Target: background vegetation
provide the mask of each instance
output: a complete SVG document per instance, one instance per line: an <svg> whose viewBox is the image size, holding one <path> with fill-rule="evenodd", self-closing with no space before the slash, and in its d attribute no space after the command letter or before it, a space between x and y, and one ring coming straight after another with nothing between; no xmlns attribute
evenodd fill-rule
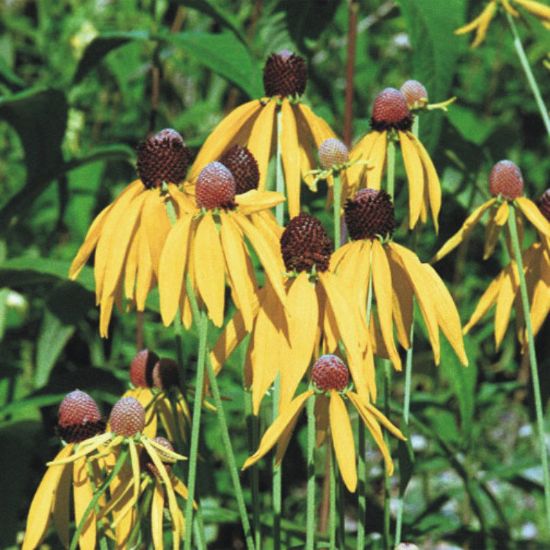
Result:
<svg viewBox="0 0 550 550"><path fill-rule="evenodd" d="M227 110L262 93L261 70L268 53L286 47L306 56L311 73L305 98L341 135L343 127L348 6L346 1L238 0L0 0L0 470L2 474L0 547L14 547L21 535L28 506L46 463L59 445L54 432L57 405L66 393L78 387L96 397L106 413L128 385L128 364L135 352L136 315L114 315L110 340L99 339L91 268L87 268L76 284L66 280L67 269L94 216L135 178L135 145L147 135L151 113L151 65L156 58L163 69L155 128L175 127L195 151ZM459 97L448 113L422 114L420 131L442 179L443 205L440 236L425 228L416 251L426 261L487 194L487 175L494 162L507 157L523 169L527 196L537 198L548 185L548 139L513 49L511 34L503 17L496 18L482 47L471 51L466 37L455 37L451 32L480 12L480 2L464 0L370 0L359 3L353 127L355 139L368 130L372 98L385 86L399 87L409 77L423 81L433 102ZM414 464L405 507L404 538L428 548L442 541L461 547L479 548L482 540L494 539L502 547L550 545L550 527L544 524L541 473L531 429L533 414L527 365L523 364L512 329L496 353L489 316L466 340L471 366L462 370L451 353L444 354L441 367L436 369L422 337L415 352L412 411L419 423L413 426ZM202 455L210 459L199 464L199 484L212 548L240 547L240 528L213 415L206 413ZM467 248L446 258L437 268L451 288L465 323L480 295L505 260L498 252L490 261L482 262L483 231L477 230ZM297 544L304 524L305 466L303 448L306 433L298 424L299 437L291 443L286 460L284 514L288 545ZM248 451L241 406L240 359L237 355L220 377L238 460L244 461ZM542 62L550 48L549 33L529 15L520 22L520 32L544 95L548 96L548 70ZM175 357L172 330L161 327L154 293L144 318L145 344L161 355ZM382 527L382 473L378 459L371 462L369 497L369 541L377 541ZM550 394L548 322L537 340L545 403ZM330 225L323 187L317 195L308 194L305 205ZM265 524L269 525L270 462L265 460L261 475L265 496ZM348 495L347 529L351 538L355 531L356 499ZM398 219L404 220L403 172L397 172ZM192 332L186 335L187 358L192 363L197 343ZM399 407L403 380L396 376L393 397ZM402 243L409 238L402 227L395 238Z"/></svg>

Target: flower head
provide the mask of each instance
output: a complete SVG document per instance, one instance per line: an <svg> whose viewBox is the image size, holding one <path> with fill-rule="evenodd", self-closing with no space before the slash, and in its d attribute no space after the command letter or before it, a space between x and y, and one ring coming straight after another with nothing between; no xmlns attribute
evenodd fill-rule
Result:
<svg viewBox="0 0 550 550"><path fill-rule="evenodd" d="M325 169L330 169L334 167L343 165L349 161L349 151L345 144L336 138L329 138L321 143L318 153L321 166Z"/></svg>
<svg viewBox="0 0 550 550"><path fill-rule="evenodd" d="M118 435L129 437L133 436L142 431L145 425L145 410L138 400L132 397L123 397L114 405L109 418L109 424L112 432Z"/></svg>
<svg viewBox="0 0 550 550"><path fill-rule="evenodd" d="M411 129L412 125L412 115L409 109L406 98L402 92L394 88L386 88L377 95L373 104L371 122L373 129L380 131L392 129L405 131Z"/></svg>
<svg viewBox="0 0 550 550"><path fill-rule="evenodd" d="M229 169L235 179L236 195L258 188L260 175L257 161L247 147L242 147L238 145L234 145L228 150L224 154L220 159L220 162Z"/></svg>
<svg viewBox="0 0 550 550"><path fill-rule="evenodd" d="M154 366L160 360L157 354L148 349L144 349L136 354L130 365L130 380L135 387L150 387L152 384L152 375Z"/></svg>
<svg viewBox="0 0 550 550"><path fill-rule="evenodd" d="M317 359L312 368L311 377L313 383L320 391L329 391L331 390L342 391L348 386L350 378L349 370L344 361L335 355L328 354L322 356Z"/></svg>
<svg viewBox="0 0 550 550"><path fill-rule="evenodd" d="M367 238L372 239L378 236L385 238L391 236L396 226L395 220L393 203L389 195L385 191L366 188L358 191L353 199L348 200L345 207L345 219L349 234L352 240L366 239Z"/></svg>
<svg viewBox="0 0 550 550"><path fill-rule="evenodd" d="M264 87L266 96L270 97L277 96L285 97L300 96L305 92L307 81L307 66L305 60L301 57L288 50L281 50L280 52L271 54L264 67L263 76Z"/></svg>
<svg viewBox="0 0 550 550"><path fill-rule="evenodd" d="M489 189L491 194L496 197L501 195L506 199L513 200L523 195L524 184L522 174L518 166L509 160L501 160L494 165L489 176Z"/></svg>
<svg viewBox="0 0 550 550"><path fill-rule="evenodd" d="M105 429L105 423L100 412L97 404L94 399L84 392L76 390L66 395L60 405L58 413L58 421L57 430L62 439L69 443L76 443L98 434L103 433Z"/></svg>
<svg viewBox="0 0 550 550"><path fill-rule="evenodd" d="M421 109L427 106L429 100L427 91L424 85L420 82L416 80L408 80L401 86L400 91L404 96L409 109Z"/></svg>
<svg viewBox="0 0 550 550"><path fill-rule="evenodd" d="M236 184L232 173L225 165L219 162L212 162L203 169L197 179L195 192L196 196L196 203L199 208L213 209L217 208L230 209L234 208L235 204L234 200L236 192Z"/></svg>

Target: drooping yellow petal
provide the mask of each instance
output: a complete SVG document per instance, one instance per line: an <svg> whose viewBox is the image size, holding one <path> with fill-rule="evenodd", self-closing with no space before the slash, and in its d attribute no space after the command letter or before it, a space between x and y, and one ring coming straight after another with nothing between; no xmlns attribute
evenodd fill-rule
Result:
<svg viewBox="0 0 550 550"><path fill-rule="evenodd" d="M362 162L354 162L346 171L346 176L348 185L344 189L343 198L352 198L356 191L363 186L368 186L363 180L367 180L367 166ZM365 161L371 157L372 148L381 133L372 130L355 145L350 153L350 159Z"/></svg>
<svg viewBox="0 0 550 550"><path fill-rule="evenodd" d="M84 520L84 525L81 532L79 540L79 545L82 550L94 550L96 543L96 511L92 509L87 518L84 518L84 514L89 504L93 497L93 491L88 476L86 458L84 457L74 462L73 469L73 489L74 505L75 523L78 527Z"/></svg>
<svg viewBox="0 0 550 550"><path fill-rule="evenodd" d="M468 322L463 329L464 334L467 334L471 329L489 310L495 303L505 275L501 272L498 277L493 280L482 295L477 305Z"/></svg>
<svg viewBox="0 0 550 550"><path fill-rule="evenodd" d="M534 334L538 333L550 311L550 253L542 247L540 247L539 258L539 277L535 285L531 302L531 314L532 326Z"/></svg>
<svg viewBox="0 0 550 550"><path fill-rule="evenodd" d="M160 196L159 191L155 190L147 194L147 198L144 203L140 223L143 224L149 247L153 271L158 278L161 253L171 226L166 210L166 205L164 199Z"/></svg>
<svg viewBox="0 0 550 550"><path fill-rule="evenodd" d="M387 256L383 246L378 239L374 239L372 245L372 274L374 294L376 298L377 312L382 336L391 361L397 370L402 370L402 366L401 359L395 345L393 333L392 313L393 291L391 273Z"/></svg>
<svg viewBox="0 0 550 550"><path fill-rule="evenodd" d="M288 101L284 100L281 107L282 113L282 132L281 139L282 161L284 172L289 214L291 218L297 216L300 211L300 193L301 189L300 166L300 153L297 128L293 109Z"/></svg>
<svg viewBox="0 0 550 550"><path fill-rule="evenodd" d="M144 311L145 307L145 303L150 290L154 284L152 262L146 234L144 228L141 226L138 236L139 240L138 249L138 271L136 285L136 307L137 311Z"/></svg>
<svg viewBox="0 0 550 550"><path fill-rule="evenodd" d="M537 17L550 22L550 7L539 2L531 0L515 0L516 3L523 7Z"/></svg>
<svg viewBox="0 0 550 550"><path fill-rule="evenodd" d="M518 197L514 202L519 208L523 214L531 223L535 227L539 233L547 238L550 238L550 223L544 216L535 204L529 199L525 197Z"/></svg>
<svg viewBox="0 0 550 550"><path fill-rule="evenodd" d="M519 280L517 267L515 263L509 265L505 270L505 274L501 285L496 303L495 318L495 345L497 349L500 347L508 326L514 301L519 287Z"/></svg>
<svg viewBox="0 0 550 550"><path fill-rule="evenodd" d="M413 316L413 299L414 291L406 272L398 262L393 261L391 253L388 257L393 285L393 300L392 309L393 317L399 342L407 350L410 346L410 333Z"/></svg>
<svg viewBox="0 0 550 550"><path fill-rule="evenodd" d="M272 191L261 191L254 189L242 194L237 195L235 199L240 213L248 215L260 211L272 208L285 200L284 196L280 193Z"/></svg>
<svg viewBox="0 0 550 550"><path fill-rule="evenodd" d="M65 466L49 466L38 487L32 500L28 515L25 534L22 550L32 550L38 547L45 535L50 519L52 508L56 498L57 487L64 472ZM73 448L73 444L67 444L56 456L54 461L58 461L66 459L72 452Z"/></svg>
<svg viewBox="0 0 550 550"><path fill-rule="evenodd" d="M154 485L152 502L151 507L151 530L153 545L155 550L163 550L163 525L164 503L164 491L161 484L155 480Z"/></svg>
<svg viewBox="0 0 550 550"><path fill-rule="evenodd" d="M185 267L189 248L190 230L192 222L192 216L188 215L180 218L173 227L168 235L161 255L159 269L159 283L160 305L161 314L164 325L167 326L172 322L177 312L180 300L180 294L184 283L185 273Z"/></svg>
<svg viewBox="0 0 550 550"><path fill-rule="evenodd" d="M513 8L512 4L511 6L510 0L501 0L502 4L502 5L507 12L514 17L519 17L519 12Z"/></svg>
<svg viewBox="0 0 550 550"><path fill-rule="evenodd" d="M313 395L313 390L308 390L298 396L288 404L288 406L281 410L279 415L265 433L260 442L258 450L251 456L246 461L243 466L243 470L249 467L265 456L278 441L287 425L300 413L304 406L307 399Z"/></svg>
<svg viewBox="0 0 550 550"><path fill-rule="evenodd" d="M424 192L424 170L419 153L414 143L405 132L399 131L399 137L403 159L407 176L409 196L409 229L414 228L419 218L422 207Z"/></svg>
<svg viewBox="0 0 550 550"><path fill-rule="evenodd" d="M225 269L224 256L219 234L211 212L207 211L199 222L196 232L193 247L195 278L200 295L206 306L209 316L217 327L223 325L225 300Z"/></svg>
<svg viewBox="0 0 550 550"><path fill-rule="evenodd" d="M55 528L60 540L65 548L69 548L70 542L69 530L71 522L70 519L70 502L72 483L72 467L60 467L63 471L54 495L53 514L53 520Z"/></svg>
<svg viewBox="0 0 550 550"><path fill-rule="evenodd" d="M493 252L499 237L502 224L498 225L495 221L495 218L500 209L496 204L490 209L489 218L485 230L484 248L483 257L484 260L488 259L492 254Z"/></svg>
<svg viewBox="0 0 550 550"><path fill-rule="evenodd" d="M476 29L479 25L483 19L485 12L490 11L490 4L496 4L495 0L491 0L491 1L480 14L479 16L478 16L470 22L454 31L454 34L459 35L465 34L470 32Z"/></svg>
<svg viewBox="0 0 550 550"><path fill-rule="evenodd" d="M61 453L56 456L54 460L47 463L48 466L54 466L71 463L95 451L107 441L113 437L110 433L105 433L93 437L93 438L86 440L79 444L78 449L72 454L68 454L61 457Z"/></svg>
<svg viewBox="0 0 550 550"><path fill-rule="evenodd" d="M350 492L355 492L357 485L357 477L355 448L350 419L344 402L340 396L336 391L332 390L330 394L329 415L332 440L337 463L345 485Z"/></svg>
<svg viewBox="0 0 550 550"><path fill-rule="evenodd" d="M454 301L450 293L436 271L428 264L424 263L422 266L427 280L423 283L432 294L432 300L437 316L439 326L455 351L461 362L464 366L468 366L468 361L465 351L460 318Z"/></svg>
<svg viewBox="0 0 550 550"><path fill-rule="evenodd" d="M436 254L432 260L433 263L441 259L457 247L462 241L466 239L479 221L485 212L487 210L496 202L497 198L492 198L481 205L472 212L465 221L460 229L450 238L447 241Z"/></svg>
<svg viewBox="0 0 550 550"><path fill-rule="evenodd" d="M383 172L385 167L387 150L387 131L377 132L378 136L372 147L370 154L366 159L371 166L372 164L372 169L368 170L366 180L366 187L374 189L380 189Z"/></svg>
<svg viewBox="0 0 550 550"><path fill-rule="evenodd" d="M201 170L209 163L218 159L226 148L231 143L242 127L258 113L262 108L261 102L257 100L253 100L238 107L226 116L214 129L207 138L189 172L188 177L188 181L195 181Z"/></svg>
<svg viewBox="0 0 550 550"><path fill-rule="evenodd" d="M303 103L299 103L293 107L300 113L304 118L308 125L314 140L317 150L321 144L327 139L335 137L335 134L326 121L314 113L308 106Z"/></svg>
<svg viewBox="0 0 550 550"><path fill-rule="evenodd" d="M260 177L259 182L258 189L263 191L265 189L269 162L271 156L273 136L273 129L275 126L275 110L277 106L277 101L269 101L266 105L261 108L260 113L253 125L247 147L255 158L258 164Z"/></svg>
<svg viewBox="0 0 550 550"><path fill-rule="evenodd" d="M127 254L127 258L125 263L124 284L124 293L127 299L133 301L135 298L135 292L136 278L138 270L139 233L134 235L133 235Z"/></svg>

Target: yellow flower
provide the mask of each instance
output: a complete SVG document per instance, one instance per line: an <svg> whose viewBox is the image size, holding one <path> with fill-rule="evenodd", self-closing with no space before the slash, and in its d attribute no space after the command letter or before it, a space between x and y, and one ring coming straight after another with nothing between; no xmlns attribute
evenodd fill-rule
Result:
<svg viewBox="0 0 550 550"><path fill-rule="evenodd" d="M398 342L405 348L410 348L410 335L415 297L425 323L436 363L440 362L440 329L447 338L462 363L467 366L467 359L464 348L460 318L452 297L435 270L429 265L421 262L413 252L389 239L395 227L393 205L387 192L363 188L345 205L345 218L351 242L341 247L334 255L335 270L348 290L348 299L359 307L361 317L367 316L369 281L372 281L372 297L376 307L378 323L374 322L372 310L369 325L375 353L390 359L397 370L402 368L401 360L394 338L394 327Z"/></svg>
<svg viewBox="0 0 550 550"><path fill-rule="evenodd" d="M486 227L484 253L484 260L492 255L501 229L507 222L509 215L515 215L520 228L523 224L520 213L524 215L535 228L543 241L550 238L550 224L534 203L526 197L522 197L524 183L520 169L513 163L507 160L503 160L494 165L489 177L489 188L493 197L474 210L465 221L462 226L440 249L433 258L433 262L438 261L448 254L463 242L470 234L486 212L490 213L489 220Z"/></svg>
<svg viewBox="0 0 550 550"><path fill-rule="evenodd" d="M338 467L345 485L350 492L355 492L357 485L356 455L353 433L350 419L344 400L349 400L356 410L372 436L383 456L388 476L393 474L393 463L382 433L381 425L396 437L405 441L403 434L379 411L368 400L348 388L349 374L346 365L335 355L324 355L317 360L312 369L312 379L315 389L310 389L296 397L282 407L279 415L268 429L260 442L258 450L245 462L243 469L250 467L268 453L275 444L279 443L276 460L281 461L299 415L308 399L316 397L315 414L318 446L322 443L329 428Z"/></svg>
<svg viewBox="0 0 550 550"><path fill-rule="evenodd" d="M289 212L291 217L298 215L300 208L300 196L301 178L307 183L312 184L311 170L316 166L315 153L322 142L335 135L326 122L312 112L310 108L300 101L300 96L304 93L307 81L307 68L303 59L286 50L270 56L264 68L264 85L266 97L248 102L235 109L219 123L204 143L191 169L189 179L194 182L203 168L212 161L216 160L229 148L235 144L247 146L258 161L260 172L260 181L259 190L265 190L270 157L276 153L277 117L281 116L281 150Z"/></svg>
<svg viewBox="0 0 550 550"><path fill-rule="evenodd" d="M512 261L492 282L481 297L470 319L463 329L466 334L495 305L495 340L496 348L499 348L505 335L510 321L512 307L516 302L516 308L518 338L525 348L527 341L525 333L525 321L521 314L522 310L520 301L519 276L516 262ZM523 252L522 257L528 292L532 327L534 336L539 332L550 310L550 250L539 242L535 242L527 250Z"/></svg>
<svg viewBox="0 0 550 550"><path fill-rule="evenodd" d="M281 408L289 403L318 349L330 354L338 350L339 342L343 345L357 390L364 397L375 393L374 364L368 340L365 322L348 302L342 288L342 284L330 269L332 244L320 222L311 215L303 213L290 221L281 238L281 250L287 272L285 283L286 293L286 308L282 307L271 286L267 284L259 293L246 364L245 383L252 388L253 412L258 414L262 399L279 373L281 385ZM238 312L227 325L211 353L211 360L216 371L220 370L224 362L247 333L242 314Z"/></svg>
<svg viewBox="0 0 550 550"><path fill-rule="evenodd" d="M281 277L283 267L274 249L277 237L266 211L284 200L281 194L253 189L241 195L235 195L236 189L235 179L227 167L216 161L206 166L202 171L194 188L195 203L187 199L181 201L179 218L169 233L160 259L159 284L161 316L165 325L170 325L179 309L185 326L189 327L192 321L191 308L186 286L188 276L195 294L216 326L223 325L225 305L225 282L229 283L235 305L242 313L245 325L248 331L252 326L258 288L250 256L248 241L256 253L277 296L283 303L285 295Z"/></svg>
<svg viewBox="0 0 550 550"><path fill-rule="evenodd" d="M347 198L352 198L359 187L368 187L372 189L380 189L382 177L386 162L388 140L399 142L407 175L409 198L409 229L414 228L419 221L426 223L429 209L436 231L438 230L438 218L441 206L441 189L438 176L430 156L420 141L411 131L413 118L404 95L398 90L386 87L376 98L374 102L371 121L373 129L355 145L352 151L352 157L365 159L372 168L367 173L364 166L358 164L348 169L348 178L350 186L346 193Z"/></svg>
<svg viewBox="0 0 550 550"><path fill-rule="evenodd" d="M499 4L513 17L519 17L520 13L514 6L524 9L536 17L540 19L544 26L550 25L550 7L538 2L531 0L491 0L485 7L479 16L467 24L454 31L456 35L460 35L475 31L476 35L472 45L474 48L480 45L485 39L489 26L496 14Z"/></svg>
<svg viewBox="0 0 550 550"><path fill-rule="evenodd" d="M71 279L75 280L95 249L94 272L97 304L100 308L100 335L106 337L114 303L122 309L123 296L140 311L144 310L148 292L157 284L160 254L171 225L166 212L166 202L172 202L178 208L174 195L178 192L175 185L184 179L190 155L180 135L173 130L166 129L146 140L138 149L138 171L140 178L126 187L120 195L95 218L82 245L72 263L69 273ZM161 188L164 182L169 183L166 191Z"/></svg>

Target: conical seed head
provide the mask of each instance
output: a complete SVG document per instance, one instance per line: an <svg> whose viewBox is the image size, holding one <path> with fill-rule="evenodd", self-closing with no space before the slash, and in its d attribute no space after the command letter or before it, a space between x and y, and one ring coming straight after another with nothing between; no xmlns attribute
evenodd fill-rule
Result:
<svg viewBox="0 0 550 550"><path fill-rule="evenodd" d="M392 88L386 88L376 97L373 106L371 123L373 128L378 131L393 129L402 130L409 130L412 126L412 116L406 101L405 97L399 90Z"/></svg>
<svg viewBox="0 0 550 550"><path fill-rule="evenodd" d="M286 269L290 272L294 271L299 272L305 271L310 272L315 265L317 271L321 272L328 270L332 248L332 243L320 221L307 213L301 213L289 222L281 237L281 250Z"/></svg>
<svg viewBox="0 0 550 550"><path fill-rule="evenodd" d="M267 60L264 69L263 78L265 93L268 97L278 96L285 97L298 95L302 95L305 90L307 82L307 66L304 59L287 50L283 50L277 53L273 53Z"/></svg>
<svg viewBox="0 0 550 550"><path fill-rule="evenodd" d="M537 202L538 208L548 221L550 221L550 188L543 193Z"/></svg>
<svg viewBox="0 0 550 550"><path fill-rule="evenodd" d="M137 150L138 155L137 162L137 168L138 174L145 187L149 188L160 187L163 182L172 183L179 183L184 180L191 158L191 152L185 144L181 135L173 129L164 129L139 144Z"/></svg>
<svg viewBox="0 0 550 550"><path fill-rule="evenodd" d="M112 432L118 435L129 437L133 436L142 431L145 425L145 411L142 405L134 397L123 397L114 405L110 415L109 422Z"/></svg>
<svg viewBox="0 0 550 550"><path fill-rule="evenodd" d="M135 387L151 387L153 384L153 369L159 358L156 353L148 349L144 349L138 352L132 361L130 367L130 380Z"/></svg>
<svg viewBox="0 0 550 550"><path fill-rule="evenodd" d="M391 236L396 226L393 205L391 198L385 191L366 188L358 191L353 199L348 200L344 208L344 215L349 234L352 240L368 239L372 239L378 236L386 237Z"/></svg>
<svg viewBox="0 0 550 550"><path fill-rule="evenodd" d="M179 372L178 363L172 359L162 358L154 366L152 374L153 382L155 387L166 390L174 386L179 386Z"/></svg>
<svg viewBox="0 0 550 550"><path fill-rule="evenodd" d="M313 366L312 371L312 381L320 390L325 391L333 390L342 391L346 388L349 383L349 370L345 363L337 356L328 354L319 357Z"/></svg>
<svg viewBox="0 0 550 550"><path fill-rule="evenodd" d="M220 162L215 161L208 164L200 173L197 179L195 191L196 195L196 202L198 207L207 209L222 208L226 209L230 208L234 208L235 204L236 183L234 178L229 169Z"/></svg>
<svg viewBox="0 0 550 550"><path fill-rule="evenodd" d="M329 169L335 166L341 165L349 161L349 151L345 144L335 138L329 138L322 142L319 148L319 158L321 166L326 169Z"/></svg>
<svg viewBox="0 0 550 550"><path fill-rule="evenodd" d="M501 160L494 165L489 176L489 187L490 193L494 196L502 195L506 199L512 200L520 197L523 193L524 184L522 174L518 166L510 160Z"/></svg>
<svg viewBox="0 0 550 550"><path fill-rule="evenodd" d="M422 108L428 104L428 94L426 89L423 84L416 80L408 80L401 86L400 90L406 100L409 109Z"/></svg>
<svg viewBox="0 0 550 550"><path fill-rule="evenodd" d="M58 423L57 430L61 438L67 442L72 443L79 442L103 432L105 428L105 423L102 418L98 407L95 401L87 394L79 390L75 390L67 395L63 400L60 405L58 413Z"/></svg>
<svg viewBox="0 0 550 550"><path fill-rule="evenodd" d="M248 148L234 145L220 158L220 162L228 168L234 177L236 186L236 194L238 195L254 189L258 188L260 174L257 161Z"/></svg>

